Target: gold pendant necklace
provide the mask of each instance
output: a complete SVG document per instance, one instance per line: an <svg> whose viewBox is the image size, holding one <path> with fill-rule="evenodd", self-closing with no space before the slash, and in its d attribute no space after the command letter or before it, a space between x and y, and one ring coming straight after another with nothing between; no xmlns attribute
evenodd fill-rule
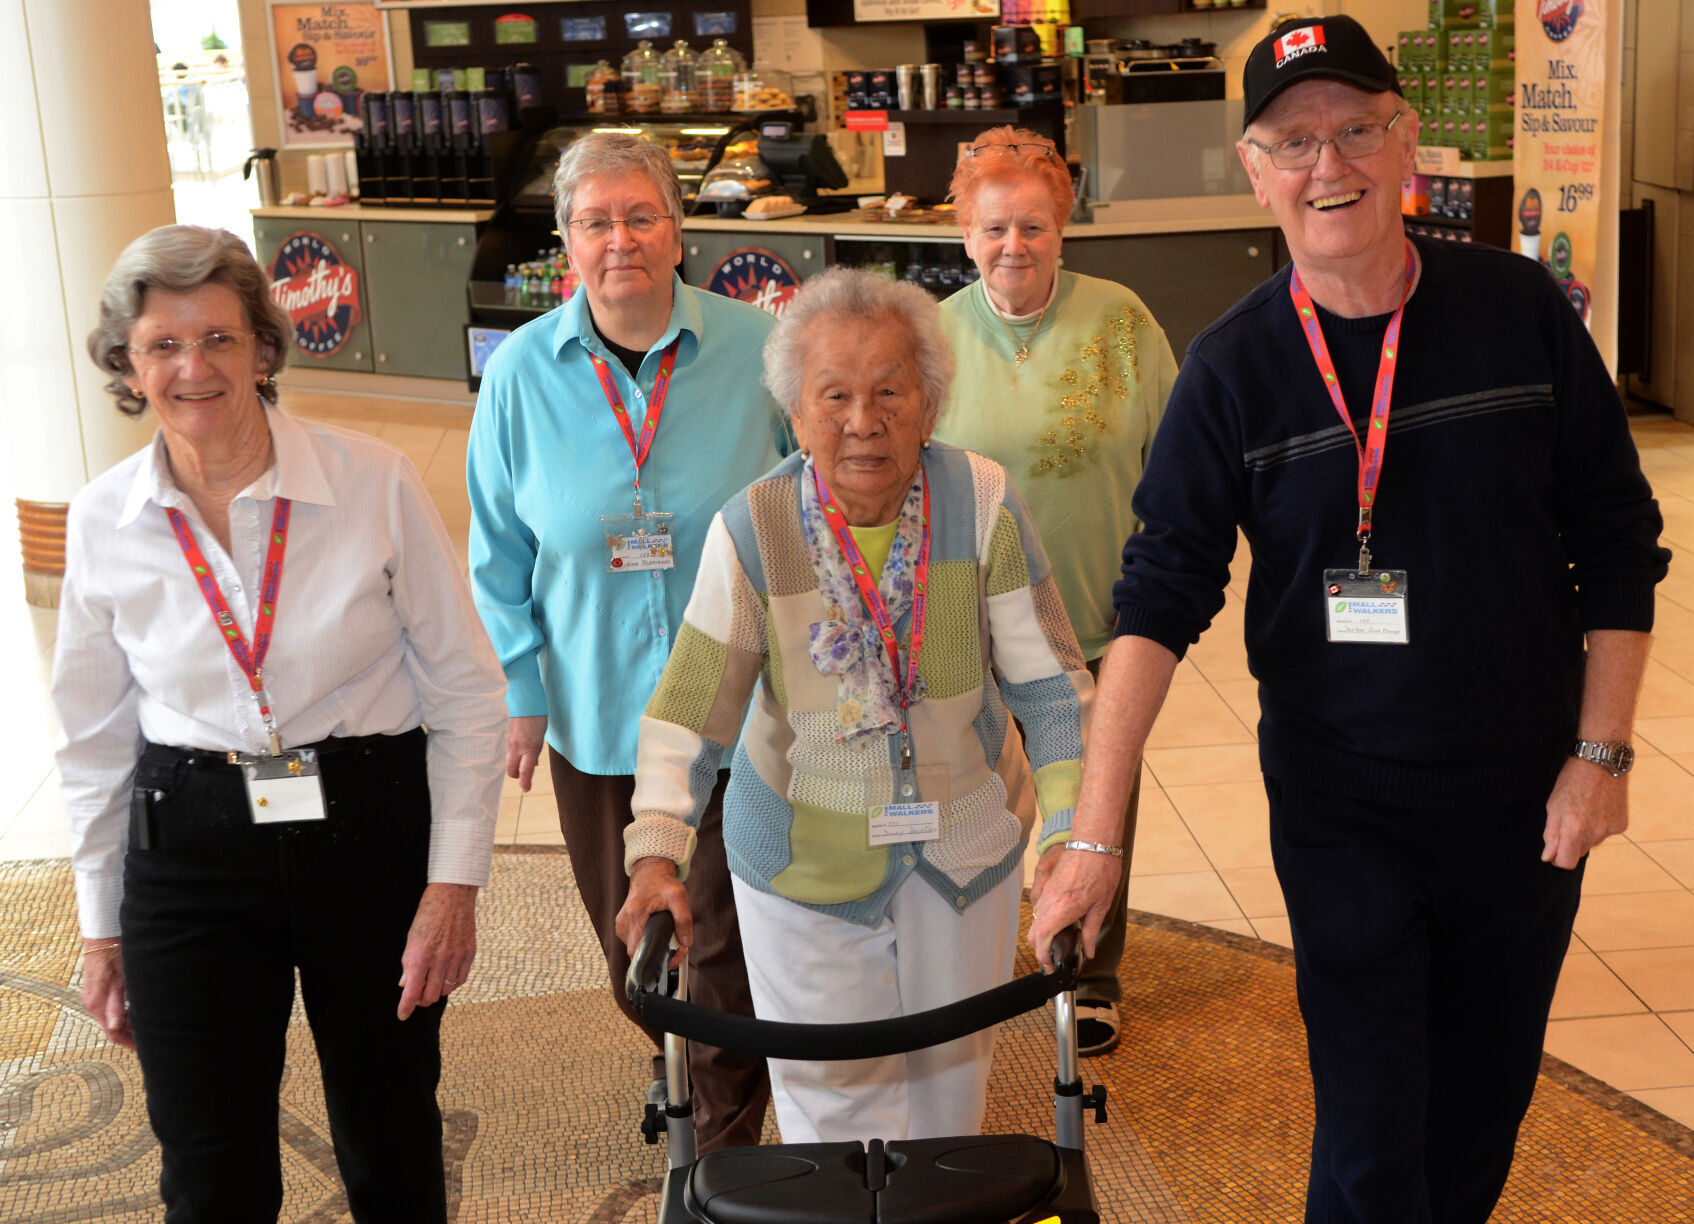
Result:
<svg viewBox="0 0 1694 1224"><path fill-rule="evenodd" d="M1005 316L990 302L991 306L1006 328L1017 346L1014 352L1015 366L1021 367L1029 356L1029 345L1038 332L1044 318L1047 305L1043 305L1036 323L1029 334L1029 338L1019 342L1017 334Z"/></svg>

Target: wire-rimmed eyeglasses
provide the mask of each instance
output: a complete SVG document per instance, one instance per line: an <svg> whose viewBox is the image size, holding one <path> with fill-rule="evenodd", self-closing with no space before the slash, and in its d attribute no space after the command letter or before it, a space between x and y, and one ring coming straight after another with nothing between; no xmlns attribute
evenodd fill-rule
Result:
<svg viewBox="0 0 1694 1224"><path fill-rule="evenodd" d="M656 231L660 224L672 220L666 214L637 214L622 218L608 218L598 217L574 219L568 222L568 226L579 236L591 240L600 240L608 237L616 226L624 225L629 233L638 236L646 236Z"/></svg>
<svg viewBox="0 0 1694 1224"><path fill-rule="evenodd" d="M132 361L142 364L161 366L182 360L192 351L197 349L210 358L239 352L252 337L247 333L223 330L212 330L197 341L185 341L167 337L153 340L141 345L126 346Z"/></svg>
<svg viewBox="0 0 1694 1224"><path fill-rule="evenodd" d="M1351 160L1372 155L1383 147L1387 133L1408 112L1401 110L1385 123L1376 122L1348 124L1327 140L1312 136L1299 136L1267 144L1244 136L1247 143L1268 154L1273 166L1281 170L1295 170L1308 168L1316 164L1324 146L1333 144L1338 155L1344 159Z"/></svg>

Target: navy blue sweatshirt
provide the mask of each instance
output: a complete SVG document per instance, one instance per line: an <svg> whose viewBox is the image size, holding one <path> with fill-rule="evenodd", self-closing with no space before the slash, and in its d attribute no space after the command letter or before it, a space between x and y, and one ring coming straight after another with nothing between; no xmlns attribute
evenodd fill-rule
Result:
<svg viewBox="0 0 1694 1224"><path fill-rule="evenodd" d="M1221 608L1239 525L1253 552L1245 621L1249 667L1260 685L1260 762L1270 776L1358 798L1417 806L1519 802L1546 797L1576 731L1587 630L1651 630L1655 583L1665 576L1670 554L1657 543L1663 522L1641 468L1613 382L1581 321L1540 265L1505 251L1419 240L1422 275L1405 311L1386 447L1373 516L1373 568L1407 570L1409 646L1327 642L1322 571L1357 566L1357 459L1353 437L1338 418L1296 319L1284 267L1191 343L1133 503L1144 529L1127 541L1114 597L1118 632L1156 640L1181 656ZM1358 422L1367 413L1388 316L1351 320L1320 314L1349 410Z"/></svg>

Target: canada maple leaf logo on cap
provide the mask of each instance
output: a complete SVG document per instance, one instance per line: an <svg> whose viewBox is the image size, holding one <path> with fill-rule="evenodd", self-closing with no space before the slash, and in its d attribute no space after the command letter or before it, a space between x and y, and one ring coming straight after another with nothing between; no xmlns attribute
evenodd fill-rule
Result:
<svg viewBox="0 0 1694 1224"><path fill-rule="evenodd" d="M1276 67L1280 68L1287 60L1301 56L1324 46L1325 40L1322 24L1299 27L1278 39L1274 46Z"/></svg>

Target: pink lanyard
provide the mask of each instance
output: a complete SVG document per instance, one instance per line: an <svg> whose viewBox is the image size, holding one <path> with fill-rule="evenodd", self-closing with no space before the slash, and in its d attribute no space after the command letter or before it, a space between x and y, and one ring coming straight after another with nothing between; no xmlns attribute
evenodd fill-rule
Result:
<svg viewBox="0 0 1694 1224"><path fill-rule="evenodd" d="M166 511L181 548L226 645L248 681L258 705L273 755L281 755L280 737L263 679L263 666L272 638L291 511L291 499L279 497L276 503L262 581L261 597L251 648L239 627L184 514L172 507Z"/></svg>
<svg viewBox="0 0 1694 1224"><path fill-rule="evenodd" d="M1315 362L1338 415L1354 439L1358 458L1357 498L1359 510L1357 537L1361 547L1360 570L1368 572L1372 511L1386 447L1387 427L1398 354L1398 335L1415 273L1415 262L1412 244L1407 240L1405 279L1400 303L1389 322L1383 342L1366 439L1361 442L1347 408L1313 302L1296 269L1291 272L1290 293Z"/></svg>
<svg viewBox="0 0 1694 1224"><path fill-rule="evenodd" d="M922 530L920 547L914 575L914 593L909 655L903 668L898 641L888 608L839 508L814 466L814 479L820 503L835 538L848 562L863 604L875 623L890 660L901 707L902 768L910 768L910 736L907 718L910 690L917 676L924 632L930 543L930 504L927 477L922 474Z"/></svg>
<svg viewBox="0 0 1694 1224"><path fill-rule="evenodd" d="M641 515L640 470L649 453L668 391L680 342L680 336L664 351L642 430L638 438L634 430L627 411L605 360L598 355L589 354L605 395L628 442L635 465L634 487L635 495L634 505L636 516Z"/></svg>

